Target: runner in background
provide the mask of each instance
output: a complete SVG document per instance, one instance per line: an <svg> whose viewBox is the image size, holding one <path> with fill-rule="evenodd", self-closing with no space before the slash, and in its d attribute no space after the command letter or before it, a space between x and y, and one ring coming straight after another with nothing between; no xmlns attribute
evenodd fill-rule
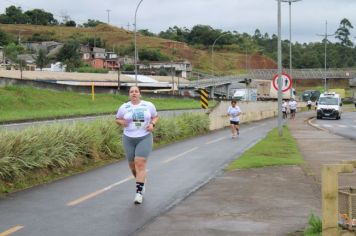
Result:
<svg viewBox="0 0 356 236"><path fill-rule="evenodd" d="M231 104L228 109L227 114L230 118L230 122L232 135L232 138L236 138L239 133L239 125L240 119L239 117L241 113L239 106L237 106L237 102L234 100L230 102L232 103Z"/></svg>
<svg viewBox="0 0 356 236"><path fill-rule="evenodd" d="M282 105L282 106L281 110L282 108L282 116L283 114L282 118L284 119L287 119L287 103L284 99Z"/></svg>

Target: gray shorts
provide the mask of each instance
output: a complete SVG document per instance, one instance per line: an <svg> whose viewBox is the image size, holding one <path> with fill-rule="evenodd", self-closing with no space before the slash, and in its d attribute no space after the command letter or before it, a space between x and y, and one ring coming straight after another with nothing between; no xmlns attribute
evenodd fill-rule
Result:
<svg viewBox="0 0 356 236"><path fill-rule="evenodd" d="M151 151L152 151L153 139L152 133L150 133L142 137L136 137L134 138L123 135L123 145L127 160L130 162L133 162L135 157L142 157L147 159Z"/></svg>

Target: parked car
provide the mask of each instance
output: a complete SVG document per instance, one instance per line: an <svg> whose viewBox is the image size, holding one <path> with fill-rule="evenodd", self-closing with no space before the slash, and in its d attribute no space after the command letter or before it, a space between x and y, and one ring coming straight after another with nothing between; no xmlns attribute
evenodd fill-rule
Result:
<svg viewBox="0 0 356 236"><path fill-rule="evenodd" d="M309 100L313 101L313 102L318 100L320 96L320 91L316 90L305 90L302 95L302 99L303 101L307 101Z"/></svg>

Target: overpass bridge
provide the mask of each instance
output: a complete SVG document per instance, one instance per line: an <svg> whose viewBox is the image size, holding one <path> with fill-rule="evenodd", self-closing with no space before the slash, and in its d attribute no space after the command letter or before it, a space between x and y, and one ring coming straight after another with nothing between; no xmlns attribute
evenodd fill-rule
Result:
<svg viewBox="0 0 356 236"><path fill-rule="evenodd" d="M325 70L321 68L315 68L311 69L293 69L292 71L292 75L291 75L293 79L324 79L326 76L326 79L348 79L355 78L356 76L356 68L350 68L332 69L332 68ZM262 79L267 80L272 79L274 75L278 73L278 69L256 69L254 70L250 70L247 76L252 79ZM289 70L285 69L282 71L288 74L289 74Z"/></svg>
<svg viewBox="0 0 356 236"><path fill-rule="evenodd" d="M271 80L278 73L278 69L255 69L253 70L249 70L249 73L245 74L234 75L226 76L214 76L206 74L199 74L199 79L194 81L190 82L188 86L195 89L199 89L203 88L208 90L212 98L215 93L222 94L229 96L229 92L231 88L237 84L245 83L245 79L258 80ZM312 69L293 69L291 75L293 79L303 80L318 79L351 79L356 78L356 68L348 68L334 69L330 68L325 71L323 68L316 68ZM285 69L282 71L289 74L289 69Z"/></svg>

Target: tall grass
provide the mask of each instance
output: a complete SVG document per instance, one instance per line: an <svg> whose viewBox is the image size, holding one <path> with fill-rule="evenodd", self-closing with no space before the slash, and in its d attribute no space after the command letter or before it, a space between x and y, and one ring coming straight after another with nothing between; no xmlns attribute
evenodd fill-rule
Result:
<svg viewBox="0 0 356 236"><path fill-rule="evenodd" d="M33 178L38 178L38 172L42 175L48 175L55 173L67 172L72 169L92 164L98 162L116 160L124 157L121 138L122 129L112 119L104 119L91 123L61 124L29 128L22 131L0 131L0 193L5 192L12 191L16 183ZM203 114L192 114L185 113L175 117L165 118L161 118L156 127L154 133L155 146L157 146L178 141L185 138L208 132L209 126L209 117ZM42 180L35 180L28 185L36 184L36 181L43 182ZM48 177L42 176L42 179Z"/></svg>
<svg viewBox="0 0 356 236"><path fill-rule="evenodd" d="M309 217L308 224L309 224L308 228L304 231L304 236L322 236L322 222L320 218L312 213L311 213Z"/></svg>

